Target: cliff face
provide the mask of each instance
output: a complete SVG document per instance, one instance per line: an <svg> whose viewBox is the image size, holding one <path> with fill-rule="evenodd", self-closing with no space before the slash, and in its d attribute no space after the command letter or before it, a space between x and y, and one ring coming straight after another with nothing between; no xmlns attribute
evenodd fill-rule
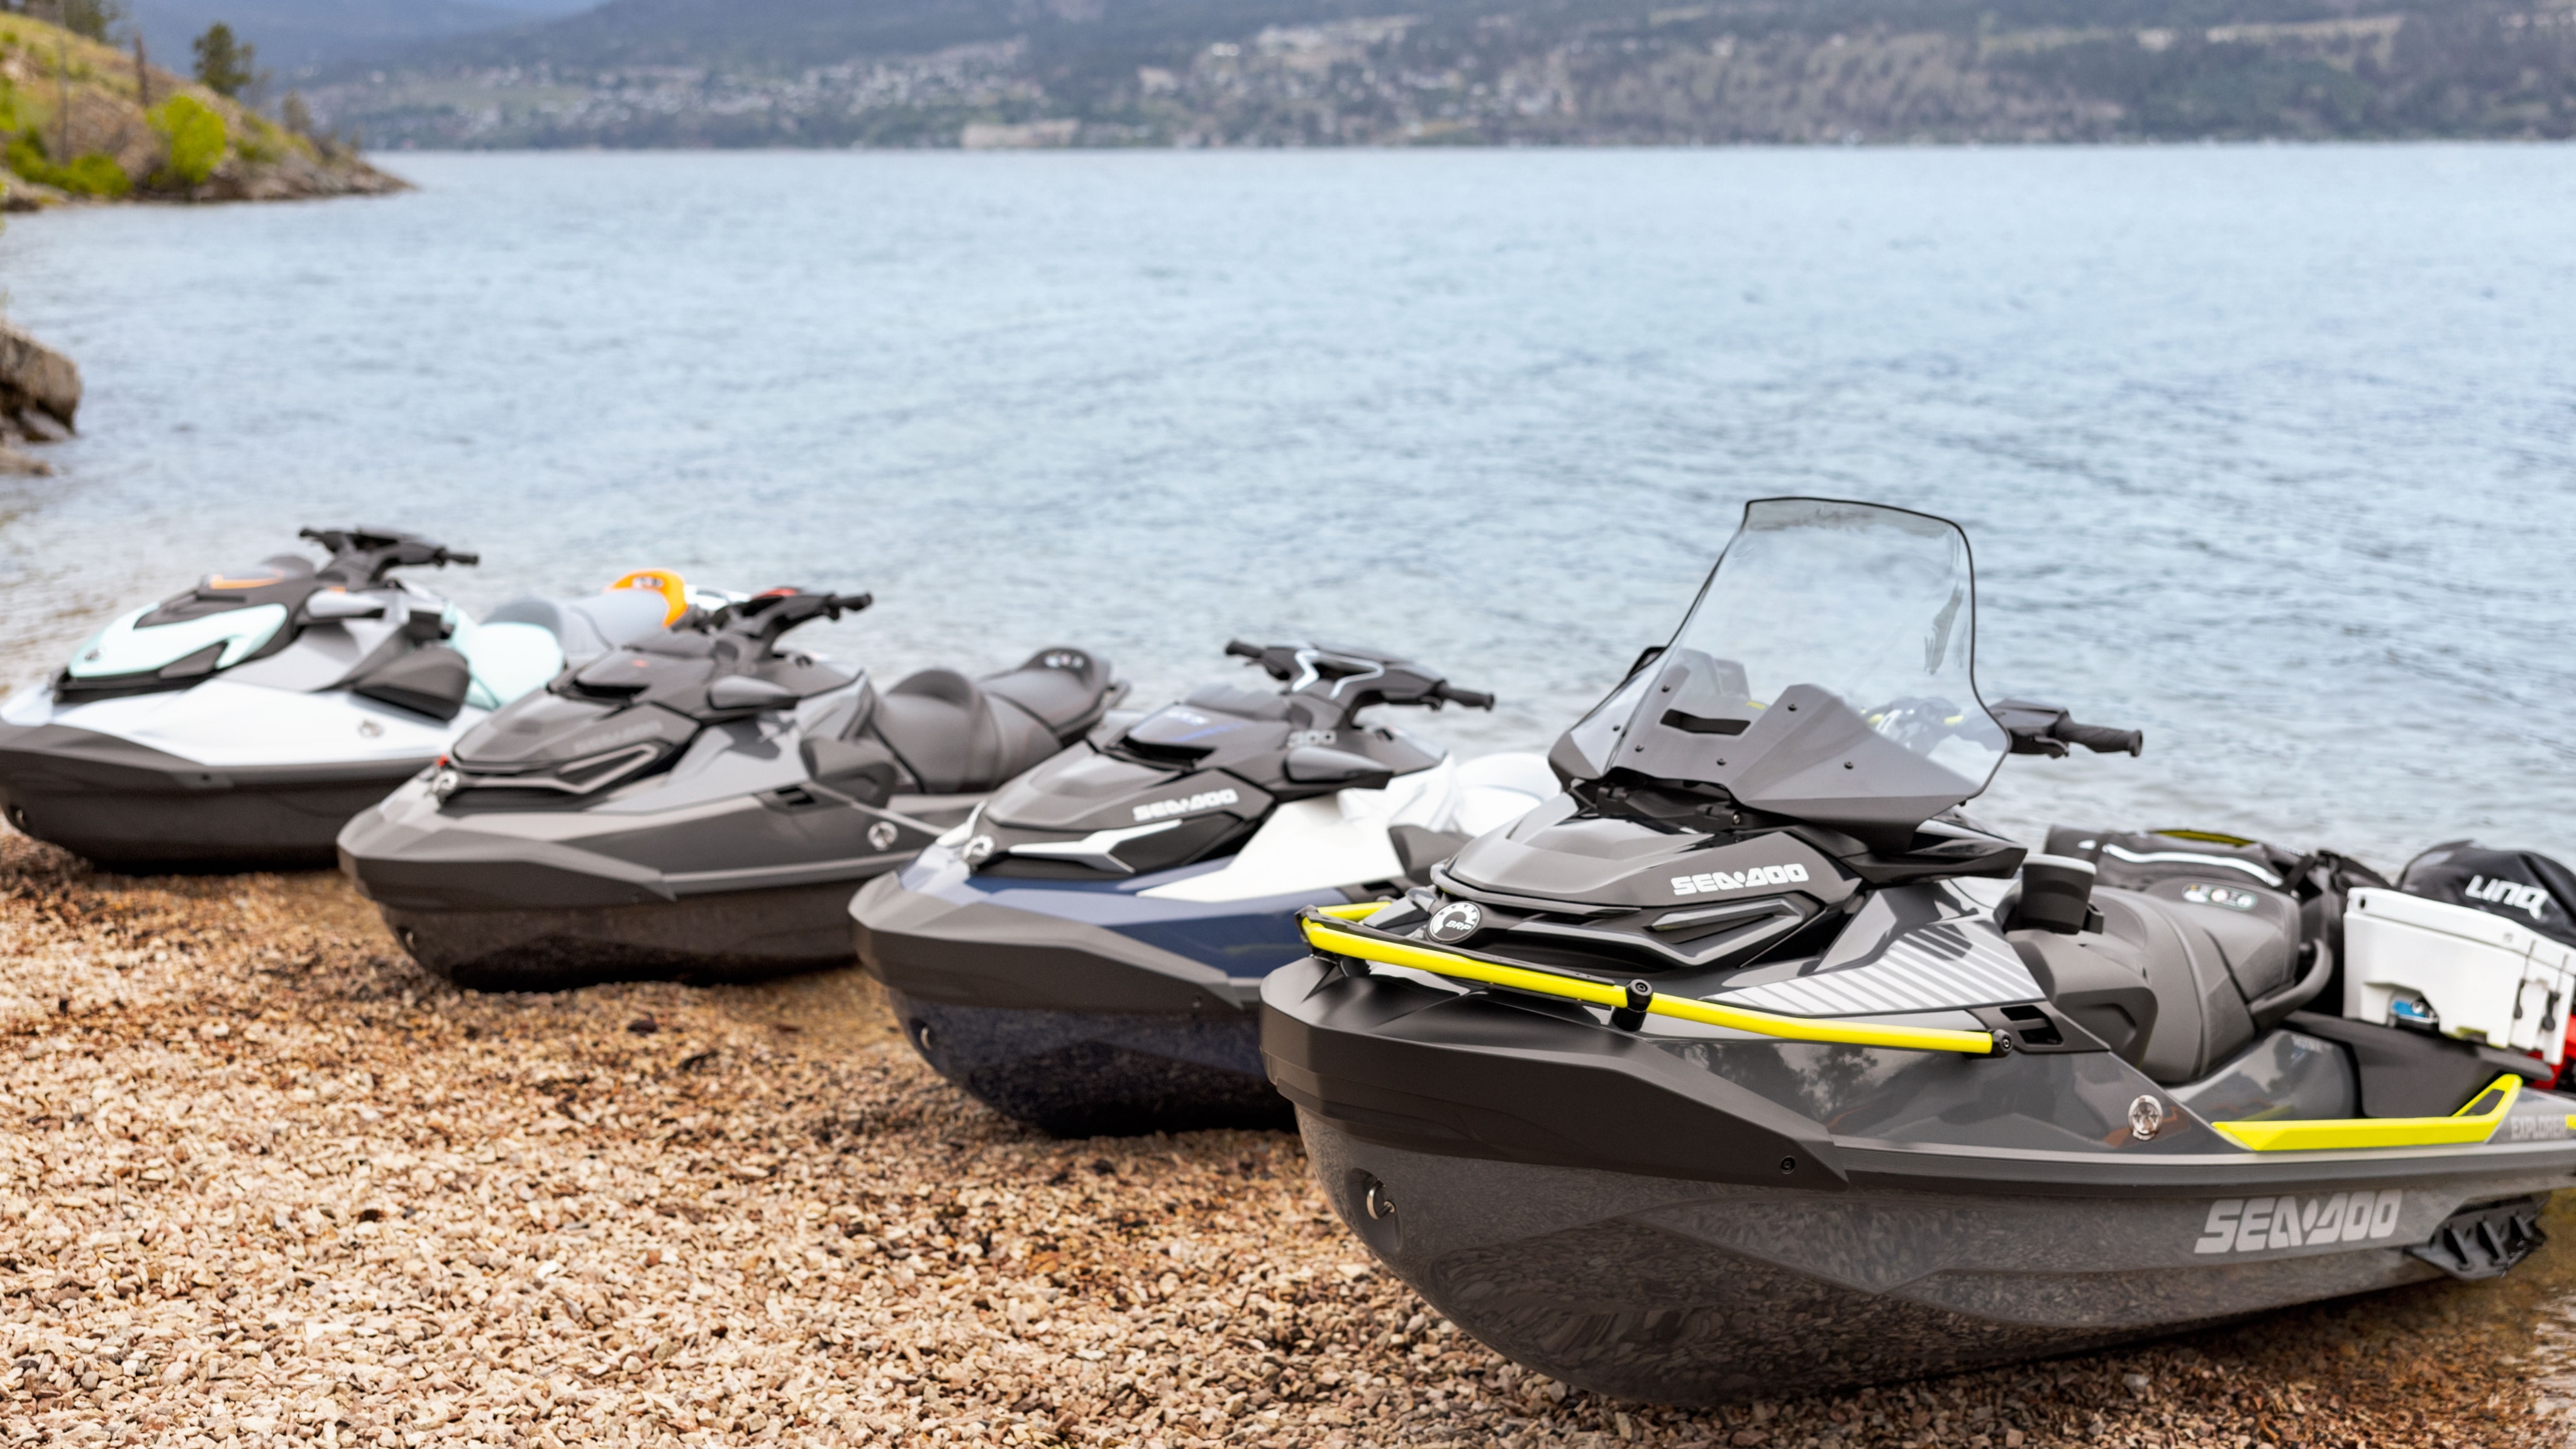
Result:
<svg viewBox="0 0 2576 1449"><path fill-rule="evenodd" d="M17 211L69 200L263 200L390 192L405 186L329 140L297 134L224 97L158 67L139 67L133 56L30 17L0 14L0 206Z"/></svg>

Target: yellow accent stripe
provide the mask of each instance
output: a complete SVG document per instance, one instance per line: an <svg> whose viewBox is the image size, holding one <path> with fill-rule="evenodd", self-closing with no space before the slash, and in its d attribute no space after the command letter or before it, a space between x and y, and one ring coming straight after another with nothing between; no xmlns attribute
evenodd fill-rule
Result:
<svg viewBox="0 0 2576 1449"><path fill-rule="evenodd" d="M1655 993L1645 1006L1648 1013L1754 1033L1778 1039L1986 1055L1995 1051L1994 1039L1986 1033L1951 1029L1903 1027L1791 1017ZM1611 1007L1625 1007L1628 997L1620 987L1527 968L1501 965L1418 945L1353 934L1328 926L1316 911L1301 921L1308 943L1320 952L1403 966L1534 993L1563 997Z"/></svg>
<svg viewBox="0 0 2576 1449"><path fill-rule="evenodd" d="M1361 920L1392 903L1381 900L1311 908L1316 914L1340 920Z"/></svg>
<svg viewBox="0 0 2576 1449"><path fill-rule="evenodd" d="M2523 1079L2506 1073L2484 1088L2456 1113L2443 1117L2212 1123L2214 1130L2251 1151L2275 1151L2399 1147L2483 1143L2493 1136L2518 1097ZM2471 1110L2494 1095L2499 1098L2493 1107L2473 1114ZM2576 1128L2576 1117L2569 1118L2570 1128Z"/></svg>

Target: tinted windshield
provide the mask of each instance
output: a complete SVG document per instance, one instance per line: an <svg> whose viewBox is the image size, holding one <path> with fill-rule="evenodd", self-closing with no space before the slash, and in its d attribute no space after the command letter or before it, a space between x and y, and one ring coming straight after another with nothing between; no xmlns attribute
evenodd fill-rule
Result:
<svg viewBox="0 0 2576 1449"><path fill-rule="evenodd" d="M1980 703L1973 682L1974 586L1967 540L1954 523L1902 510L1829 500L1775 499L1754 502L1671 645L1654 665L1630 680L1575 730L1568 741L1597 774L1621 766L1648 777L1723 785L1748 804L1824 822L1919 821L1982 790L2007 749L2008 737Z"/></svg>

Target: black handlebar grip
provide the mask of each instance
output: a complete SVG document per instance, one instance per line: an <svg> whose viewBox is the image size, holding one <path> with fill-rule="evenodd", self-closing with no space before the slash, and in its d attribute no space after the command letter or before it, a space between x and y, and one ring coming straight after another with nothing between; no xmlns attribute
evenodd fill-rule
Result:
<svg viewBox="0 0 2576 1449"><path fill-rule="evenodd" d="M2142 754L2143 731L2123 730L2080 724L2070 719L2063 722L2050 732L2054 736L2097 753L2125 753L2134 757Z"/></svg>
<svg viewBox="0 0 2576 1449"><path fill-rule="evenodd" d="M442 551L441 562L469 566L477 566L480 562L479 553L465 552Z"/></svg>
<svg viewBox="0 0 2576 1449"><path fill-rule="evenodd" d="M1439 698L1462 707L1491 710L1496 702L1495 695L1444 685L1439 690Z"/></svg>
<svg viewBox="0 0 2576 1449"><path fill-rule="evenodd" d="M841 612L858 612L871 607L873 603L873 593L863 592L858 594L833 596L831 603L835 617Z"/></svg>
<svg viewBox="0 0 2576 1449"><path fill-rule="evenodd" d="M1228 656L1256 660L1262 659L1266 651L1260 646L1238 639L1228 641L1224 648L1224 653Z"/></svg>

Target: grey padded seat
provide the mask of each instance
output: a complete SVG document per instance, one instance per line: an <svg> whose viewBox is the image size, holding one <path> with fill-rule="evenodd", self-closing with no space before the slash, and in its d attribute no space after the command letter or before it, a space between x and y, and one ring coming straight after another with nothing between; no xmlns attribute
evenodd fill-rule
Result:
<svg viewBox="0 0 2576 1449"><path fill-rule="evenodd" d="M1040 651L1015 669L980 681L983 690L1011 701L1043 724L1060 740L1088 729L1101 718L1112 683L1108 663L1081 649L1058 647Z"/></svg>
<svg viewBox="0 0 2576 1449"><path fill-rule="evenodd" d="M2294 981L2298 944L2297 907L2286 897L2263 892L2259 911L2184 902L2185 881L2160 882L2144 891L2097 887L2091 900L2103 917L2103 932L2079 937L2034 930L2014 930L2008 935L2057 1003L2156 1082L2171 1086L2199 1080L2252 1044L2259 1032L2302 1002L2295 997L2275 999ZM2267 1002L2260 1023L2248 1003Z"/></svg>
<svg viewBox="0 0 2576 1449"><path fill-rule="evenodd" d="M913 775L921 792L935 795L979 792L991 789L1052 755L1060 746L1057 736L1033 714L1004 696L988 692L955 670L936 668L919 671L894 685L879 701L870 725Z"/></svg>
<svg viewBox="0 0 2576 1449"><path fill-rule="evenodd" d="M659 593L638 589L623 589L570 599L523 598L503 604L484 619L484 623L525 623L544 628L554 635L568 660L582 660L662 631L668 605Z"/></svg>

